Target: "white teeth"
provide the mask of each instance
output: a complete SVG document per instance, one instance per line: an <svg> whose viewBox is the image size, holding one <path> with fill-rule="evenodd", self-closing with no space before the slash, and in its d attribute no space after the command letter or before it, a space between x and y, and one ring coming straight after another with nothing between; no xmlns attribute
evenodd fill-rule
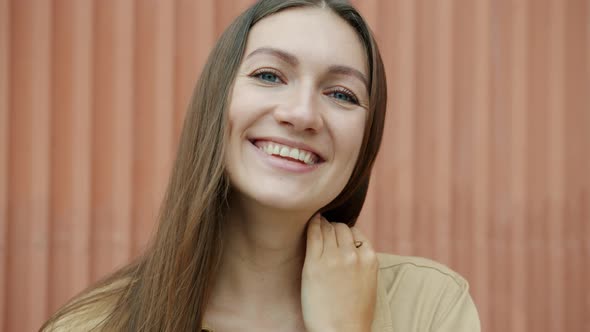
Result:
<svg viewBox="0 0 590 332"><path fill-rule="evenodd" d="M283 157L288 157L299 160L307 165L311 165L315 164L314 157L312 153L307 151L276 144L269 143L258 147L269 155L279 155Z"/></svg>
<svg viewBox="0 0 590 332"><path fill-rule="evenodd" d="M280 156L284 157L289 156L289 148L285 147L282 147L280 151Z"/></svg>
<svg viewBox="0 0 590 332"><path fill-rule="evenodd" d="M301 151L300 149L299 154L297 159L303 162L304 162L306 154L308 153L302 150Z"/></svg>
<svg viewBox="0 0 590 332"><path fill-rule="evenodd" d="M294 159L298 159L299 157L299 151L296 147L295 149L291 149L290 154L289 152L289 157Z"/></svg>
<svg viewBox="0 0 590 332"><path fill-rule="evenodd" d="M305 151L300 150L299 153L298 159L303 162L306 163L307 163L306 160L307 158L309 161L310 157L310 153Z"/></svg>

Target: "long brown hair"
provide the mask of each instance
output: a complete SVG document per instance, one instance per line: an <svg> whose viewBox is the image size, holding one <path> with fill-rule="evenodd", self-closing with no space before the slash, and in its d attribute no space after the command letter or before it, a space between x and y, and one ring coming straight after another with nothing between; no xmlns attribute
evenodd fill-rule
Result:
<svg viewBox="0 0 590 332"><path fill-rule="evenodd" d="M40 330L49 330L63 322L82 320L96 321L96 329L112 331L190 331L200 330L213 279L217 272L222 250L223 217L228 207L229 182L224 170L224 157L226 137L227 108L234 79L241 62L249 32L252 26L265 17L288 8L310 6L328 8L350 24L358 34L366 50L370 76L369 109L363 141L358 160L349 181L341 193L321 211L328 220L354 225L362 207L369 183L370 172L381 143L386 105L386 84L383 64L375 41L366 23L357 11L345 1L329 0L261 0L240 15L221 36L210 55L194 91L185 119L177 155L159 215L159 227L146 252L130 264L87 290L55 314Z"/></svg>

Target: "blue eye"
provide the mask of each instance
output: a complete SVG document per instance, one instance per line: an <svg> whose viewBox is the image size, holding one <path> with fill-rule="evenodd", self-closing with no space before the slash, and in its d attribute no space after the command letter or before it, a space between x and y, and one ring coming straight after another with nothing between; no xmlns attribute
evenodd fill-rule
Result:
<svg viewBox="0 0 590 332"><path fill-rule="evenodd" d="M252 75L260 80L271 83L282 83L282 81L280 77L276 74L272 72L268 71L261 71L263 72L254 73L256 74Z"/></svg>
<svg viewBox="0 0 590 332"><path fill-rule="evenodd" d="M330 95L336 99L349 103L358 104L358 100L355 98L353 94L347 91L343 91L337 90L336 91L332 91L329 95Z"/></svg>

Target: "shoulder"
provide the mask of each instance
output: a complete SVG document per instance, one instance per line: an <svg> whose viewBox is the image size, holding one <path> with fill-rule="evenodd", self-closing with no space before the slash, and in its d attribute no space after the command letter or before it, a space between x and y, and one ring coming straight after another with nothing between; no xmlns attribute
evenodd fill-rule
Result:
<svg viewBox="0 0 590 332"><path fill-rule="evenodd" d="M469 292L469 284L462 276L444 265L428 259L418 257L400 256L382 253L378 253L379 269L379 286L380 298L388 308L392 324L400 330L435 331L479 331L479 318Z"/></svg>
<svg viewBox="0 0 590 332"><path fill-rule="evenodd" d="M443 283L452 283L461 288L468 288L468 282L460 275L446 266L442 264L426 258L409 256L401 256L383 253L378 253L377 256L379 263L379 273L386 279L407 279L407 277L414 281L427 279L431 281Z"/></svg>

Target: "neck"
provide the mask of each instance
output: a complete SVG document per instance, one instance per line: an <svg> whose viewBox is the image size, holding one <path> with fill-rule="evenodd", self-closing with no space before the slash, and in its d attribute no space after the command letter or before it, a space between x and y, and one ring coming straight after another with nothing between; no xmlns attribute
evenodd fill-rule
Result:
<svg viewBox="0 0 590 332"><path fill-rule="evenodd" d="M299 313L300 305L301 273L305 256L306 225L313 212L279 210L262 206L254 202L233 197L230 201L230 209L224 224L224 250L219 272L213 292L212 305L223 311L239 310L241 315L252 317L268 316L268 312L288 312Z"/></svg>

